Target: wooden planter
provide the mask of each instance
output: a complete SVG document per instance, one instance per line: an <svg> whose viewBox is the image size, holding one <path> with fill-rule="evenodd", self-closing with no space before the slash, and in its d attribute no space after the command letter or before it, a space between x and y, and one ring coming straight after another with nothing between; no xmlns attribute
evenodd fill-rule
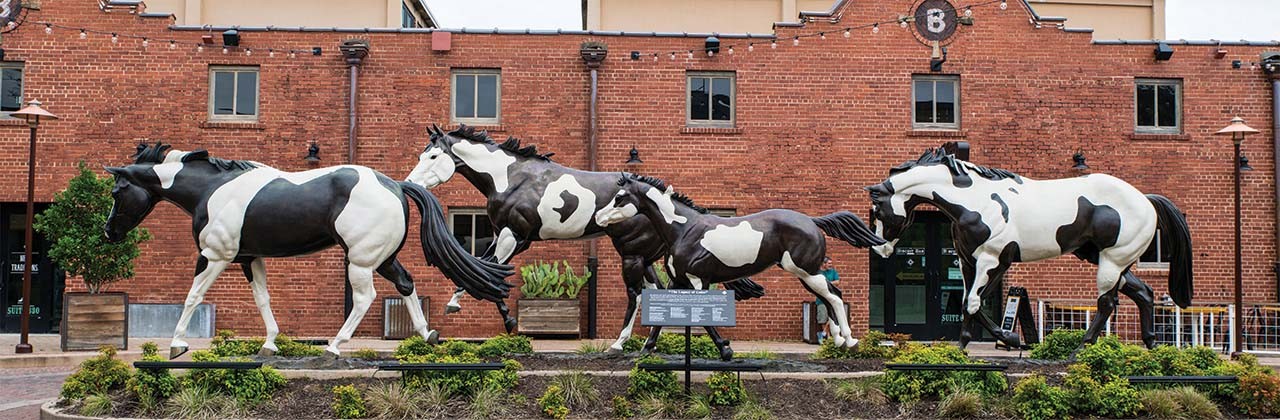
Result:
<svg viewBox="0 0 1280 420"><path fill-rule="evenodd" d="M108 292L93 294L85 292L69 292L64 294L64 313L61 326L61 347L62 351L87 350L96 350L103 345L112 345L121 350L128 350L128 295L122 292Z"/></svg>
<svg viewBox="0 0 1280 420"><path fill-rule="evenodd" d="M517 304L518 332L524 334L570 335L578 336L581 334L579 301L575 299L520 299Z"/></svg>

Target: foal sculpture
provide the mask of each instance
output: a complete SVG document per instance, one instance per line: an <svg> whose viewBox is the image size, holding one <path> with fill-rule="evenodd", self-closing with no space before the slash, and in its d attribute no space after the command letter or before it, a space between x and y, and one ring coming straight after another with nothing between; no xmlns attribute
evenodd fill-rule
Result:
<svg viewBox="0 0 1280 420"><path fill-rule="evenodd" d="M513 137L499 144L483 132L464 126L447 134L434 125L428 129L430 141L419 156L419 163L405 180L431 189L451 179L455 173L460 174L487 198L486 212L498 235L484 256L505 264L536 241L583 239L607 235L622 259L622 272L629 299L620 336L609 349L617 353L631 334L641 289L657 285L658 278L651 264L666 255L666 249L647 219L638 217L606 227L593 222L592 217L618 190L616 173L583 171L563 166L551 160L551 153L540 154L534 146L523 146ZM725 284L741 299L763 296L764 289L747 278ZM726 360L732 357L732 350L714 329L710 327L706 330ZM462 292L460 288L446 307L446 313L458 311ZM498 309L507 321L508 332L515 326L515 320L510 318L505 304L498 303ZM652 351L658 334L651 334L645 348Z"/></svg>
<svg viewBox="0 0 1280 420"><path fill-rule="evenodd" d="M884 257L892 256L894 244L911 222L916 206L927 203L937 208L952 221L953 235L966 289L961 348L971 340L969 324L975 315L984 328L1007 345L1018 345L1018 336L1001 328L981 310L982 296L999 292L1002 277L1013 263L1047 259L1070 253L1099 267L1096 278L1098 290L1097 313L1083 338L1085 343L1093 343L1118 302L1117 292L1127 295L1138 305L1143 341L1149 347L1154 346L1153 291L1130 271L1159 230L1170 250L1169 293L1176 304L1187 308L1192 298L1192 257L1190 232L1183 214L1168 198L1153 194L1144 195L1125 181L1103 174L1091 174L1075 178L1036 181L1001 169L987 168L958 159L940 147L892 169L885 181L865 188L870 194L873 207L872 223L877 233L890 242L872 249Z"/></svg>
<svg viewBox="0 0 1280 420"><path fill-rule="evenodd" d="M843 211L820 217L811 217L791 210L773 209L743 216L726 218L704 213L688 198L656 178L624 173L616 182L620 189L608 204L595 215L596 223L603 226L628 221L638 214L649 220L657 234L670 250L667 265L673 283L700 290L709 285L756 274L774 265L798 277L807 290L823 301L828 311L831 335L836 346L852 347L857 343L852 334L840 291L821 274L821 266L826 256L825 234L842 240L859 248L885 244L884 240L875 235L865 223L851 212Z"/></svg>
<svg viewBox="0 0 1280 420"><path fill-rule="evenodd" d="M350 164L297 172L284 172L256 162L211 158L205 150L182 152L159 143L153 146L140 145L134 165L106 168L115 177L114 204L104 230L108 239L115 241L140 224L160 200L173 203L193 217L192 229L200 254L196 263L196 274L171 342L170 357L175 358L189 349L184 337L193 312L219 274L231 263L239 263L249 281L268 333L259 354L273 354L277 349L274 343L278 329L269 305L264 258L306 255L337 245L344 249L353 302L352 311L326 351L336 358L339 346L349 339L375 297L372 275L375 271L392 282L403 299L417 333L432 342L438 337L436 331L428 329L411 276L395 257L403 245L408 227L408 198L417 204L421 218L421 241L428 263L439 268L443 274L475 297L498 302L507 296L511 285L502 280L513 272L510 266L483 261L468 254L449 234L440 203L428 191L412 183L396 182L369 168Z"/></svg>

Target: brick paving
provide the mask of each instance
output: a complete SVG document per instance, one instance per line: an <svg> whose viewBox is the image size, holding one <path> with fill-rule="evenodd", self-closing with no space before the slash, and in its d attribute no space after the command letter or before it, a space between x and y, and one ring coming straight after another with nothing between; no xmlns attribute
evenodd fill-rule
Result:
<svg viewBox="0 0 1280 420"><path fill-rule="evenodd" d="M0 419L34 419L39 417L39 406L49 400L56 398L63 380L72 372L73 367L55 367L47 368L6 369L0 372Z"/></svg>

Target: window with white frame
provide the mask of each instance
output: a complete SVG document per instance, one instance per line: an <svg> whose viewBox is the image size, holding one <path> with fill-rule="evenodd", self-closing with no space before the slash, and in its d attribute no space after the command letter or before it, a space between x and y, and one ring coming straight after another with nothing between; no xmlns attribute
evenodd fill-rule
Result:
<svg viewBox="0 0 1280 420"><path fill-rule="evenodd" d="M259 113L259 67L231 66L211 66L209 80L209 119L216 121L257 121Z"/></svg>
<svg viewBox="0 0 1280 420"><path fill-rule="evenodd" d="M19 62L0 62L0 113L7 117L13 112L19 110L23 105L23 63Z"/></svg>
<svg viewBox="0 0 1280 420"><path fill-rule="evenodd" d="M1156 233L1146 251L1140 257L1139 261L1139 266L1143 268L1167 268L1169 261L1171 255L1163 242L1163 235L1161 230L1157 229Z"/></svg>
<svg viewBox="0 0 1280 420"><path fill-rule="evenodd" d="M1137 79L1135 83L1135 131L1141 133L1174 134L1181 134L1181 90L1181 81L1176 79Z"/></svg>
<svg viewBox="0 0 1280 420"><path fill-rule="evenodd" d="M473 209L453 209L449 210L450 229L457 242L472 254L478 256L484 253L494 240L494 234L490 220L484 209L477 208Z"/></svg>
<svg viewBox="0 0 1280 420"><path fill-rule="evenodd" d="M913 129L959 129L960 120L960 82L958 76L938 75L915 75L912 82L913 112Z"/></svg>
<svg viewBox="0 0 1280 420"><path fill-rule="evenodd" d="M455 69L452 74L451 113L453 122L477 124L499 124L501 113L501 75L499 69Z"/></svg>
<svg viewBox="0 0 1280 420"><path fill-rule="evenodd" d="M693 127L734 127L735 101L735 74L731 72L688 72L687 77L687 125Z"/></svg>

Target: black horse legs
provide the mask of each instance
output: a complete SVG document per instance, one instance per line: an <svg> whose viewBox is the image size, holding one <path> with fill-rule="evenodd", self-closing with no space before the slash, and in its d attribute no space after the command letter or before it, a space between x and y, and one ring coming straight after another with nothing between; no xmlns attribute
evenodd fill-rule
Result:
<svg viewBox="0 0 1280 420"><path fill-rule="evenodd" d="M1095 342L1102 328L1109 319L1118 303L1117 287L1099 296L1097 300L1097 311L1089 327L1086 331L1081 344L1091 344Z"/></svg>
<svg viewBox="0 0 1280 420"><path fill-rule="evenodd" d="M1156 337L1154 326L1154 293L1151 287L1140 280L1137 276L1126 270L1123 275L1125 280L1124 284L1119 291L1130 298L1138 307L1142 334L1142 340L1148 349L1154 348Z"/></svg>

